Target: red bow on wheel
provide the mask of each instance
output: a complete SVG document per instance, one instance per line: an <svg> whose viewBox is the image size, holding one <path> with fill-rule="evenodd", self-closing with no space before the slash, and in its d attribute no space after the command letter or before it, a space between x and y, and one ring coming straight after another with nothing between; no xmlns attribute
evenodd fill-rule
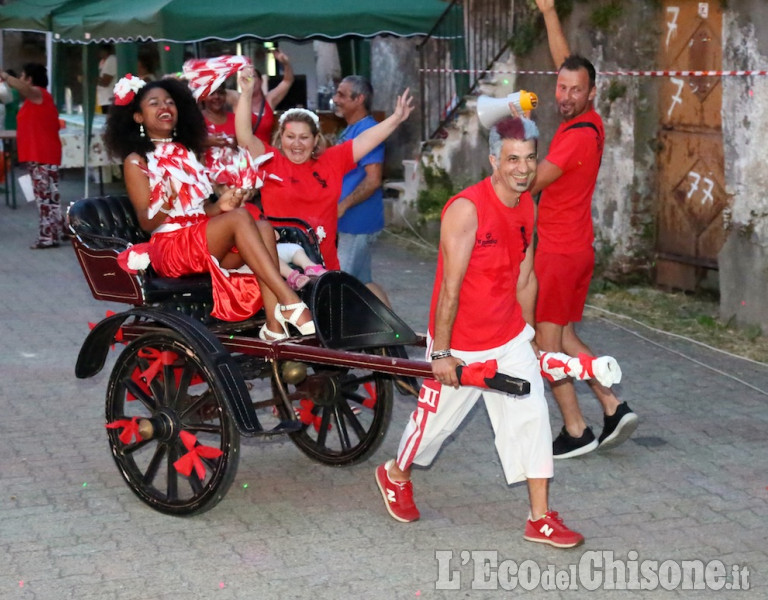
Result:
<svg viewBox="0 0 768 600"><path fill-rule="evenodd" d="M171 351L160 351L154 348L143 348L139 350L138 355L141 358L146 358L151 361L147 369L141 373L141 377L149 384L157 375L163 366L172 365L178 358L177 354Z"/></svg>
<svg viewBox="0 0 768 600"><path fill-rule="evenodd" d="M186 477L190 477L193 467L200 481L205 480L206 470L201 458L208 458L212 459L220 457L223 453L220 449L203 445L198 443L196 436L186 431L181 431L179 435L181 440L188 452L179 459L173 463L177 471Z"/></svg>
<svg viewBox="0 0 768 600"><path fill-rule="evenodd" d="M483 363L473 363L469 365L457 365L456 370L457 376L461 385L489 388L509 394L522 396L530 393L530 383L526 380L514 377L497 371L497 360L490 360Z"/></svg>
<svg viewBox="0 0 768 600"><path fill-rule="evenodd" d="M115 429L122 428L123 430L119 435L119 439L123 444L127 444L131 443L132 439L135 438L137 443L143 440L139 432L138 421L138 417L134 417L131 419L119 419L105 425L106 428L111 429Z"/></svg>

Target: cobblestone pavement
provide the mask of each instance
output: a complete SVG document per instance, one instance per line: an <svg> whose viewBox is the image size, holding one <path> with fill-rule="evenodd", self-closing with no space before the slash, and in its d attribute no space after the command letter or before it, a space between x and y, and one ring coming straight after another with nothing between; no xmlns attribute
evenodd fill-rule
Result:
<svg viewBox="0 0 768 600"><path fill-rule="evenodd" d="M582 336L600 352L618 357L625 377L618 391L642 417L633 439L612 450L556 463L550 504L588 539L581 549L559 550L521 540L528 507L525 486L505 486L484 409L477 407L430 468L415 470L415 494L423 519L413 524L399 524L387 516L373 478L374 465L393 455L414 399L396 394L392 425L376 457L358 466L336 469L311 462L288 440L244 441L235 485L215 509L194 518L174 518L149 510L121 480L107 447L102 407L110 366L93 379L76 380L72 369L90 322L121 306L93 301L70 246L34 252L27 247L35 238L35 207L26 204L15 210L0 205L0 335L0 597L10 599L172 600L276 598L345 599L502 598L525 592L541 598L693 597L676 579L694 559L709 567L709 584L749 583L750 591L731 591L728 598L767 598L768 452L768 369L676 339L589 316L581 327ZM414 252L385 233L377 246L375 274L389 293L397 313L418 330L425 329L435 256ZM648 580L655 591L615 592L609 583L624 573ZM598 433L602 424L598 405L580 384L585 415ZM71 179L64 183L65 200L76 199L80 185ZM556 408L551 404L553 432L562 426ZM722 598L722 590L695 592ZM484 575L483 565L498 565Z"/></svg>

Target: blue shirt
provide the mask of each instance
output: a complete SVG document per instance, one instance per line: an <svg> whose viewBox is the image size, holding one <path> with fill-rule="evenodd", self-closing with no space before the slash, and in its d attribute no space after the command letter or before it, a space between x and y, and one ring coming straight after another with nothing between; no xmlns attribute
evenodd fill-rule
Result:
<svg viewBox="0 0 768 600"><path fill-rule="evenodd" d="M368 199L348 209L338 221L338 232L353 234L367 234L377 232L384 228L384 219L382 191L379 187ZM345 175L343 179L342 190L339 202L351 193L366 178L365 165L384 162L384 144L382 143L358 161L356 168ZM352 139L367 129L377 124L376 120L370 115L347 127L339 136L339 143Z"/></svg>

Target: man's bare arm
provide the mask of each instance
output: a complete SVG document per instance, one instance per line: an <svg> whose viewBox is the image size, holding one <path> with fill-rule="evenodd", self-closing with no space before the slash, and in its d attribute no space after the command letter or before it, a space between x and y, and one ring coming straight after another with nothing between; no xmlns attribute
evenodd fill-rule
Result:
<svg viewBox="0 0 768 600"><path fill-rule="evenodd" d="M534 181L531 188L531 192L534 196L560 177L563 172L558 166L543 158L539 163Z"/></svg>
<svg viewBox="0 0 768 600"><path fill-rule="evenodd" d="M443 216L441 227L441 250L443 258L443 277L440 287L435 313L434 350L444 350L450 348L452 331L459 305L459 297L462 284L475 243L478 221L474 204L467 199L459 198L452 203ZM432 369L435 379L446 385L457 387L459 383L455 371L456 366L462 362L454 356L432 361Z"/></svg>
<svg viewBox="0 0 768 600"><path fill-rule="evenodd" d="M554 0L536 0L537 5L544 18L545 24L547 31L549 48L556 68L559 68L567 57L571 54L569 46L564 34L555 8L555 4Z"/></svg>

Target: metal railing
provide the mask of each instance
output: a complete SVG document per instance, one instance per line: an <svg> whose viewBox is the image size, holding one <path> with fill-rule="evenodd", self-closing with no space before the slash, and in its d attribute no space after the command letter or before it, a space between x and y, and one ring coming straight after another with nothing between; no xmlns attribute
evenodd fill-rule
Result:
<svg viewBox="0 0 768 600"><path fill-rule="evenodd" d="M453 119L457 112L463 105L465 96L474 92L485 73L507 51L512 33L514 0L452 0L446 11L427 37L418 47L420 56L420 82L422 119L422 139L427 140L441 136L444 126Z"/></svg>

